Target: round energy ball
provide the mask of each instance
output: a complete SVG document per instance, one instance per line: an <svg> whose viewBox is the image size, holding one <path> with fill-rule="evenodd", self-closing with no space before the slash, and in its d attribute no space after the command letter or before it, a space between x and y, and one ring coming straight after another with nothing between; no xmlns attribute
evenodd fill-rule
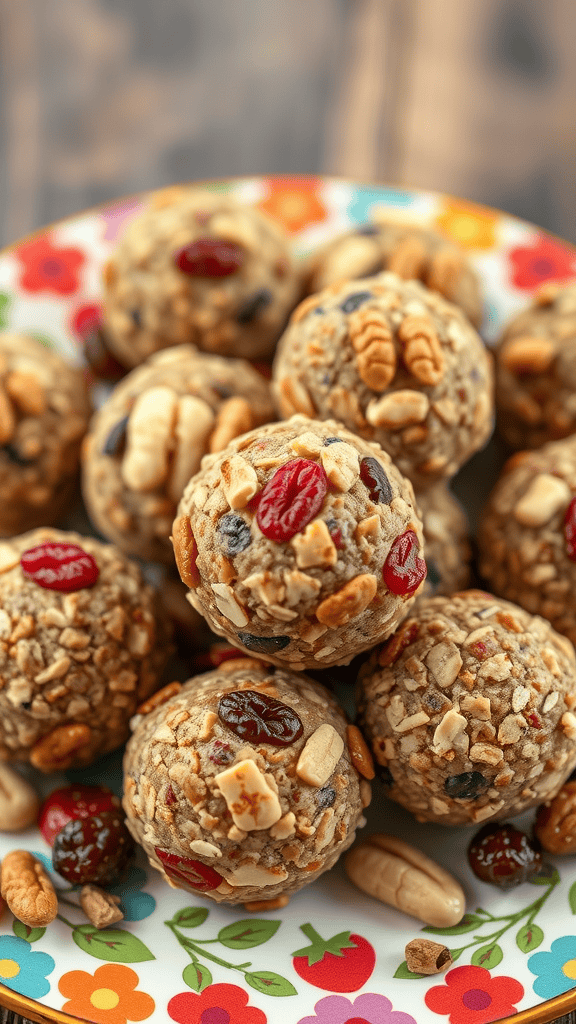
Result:
<svg viewBox="0 0 576 1024"><path fill-rule="evenodd" d="M52 523L63 515L72 499L77 486L81 443L86 431L91 410L84 378L80 370L69 365L55 352L47 348L34 338L22 334L2 333L0 337L0 536L10 536L43 524Z"/></svg>
<svg viewBox="0 0 576 1024"><path fill-rule="evenodd" d="M510 321L495 348L496 407L499 432L513 449L536 448L548 442L576 433L576 281L564 285L548 282L542 286L530 305Z"/></svg>
<svg viewBox="0 0 576 1024"><path fill-rule="evenodd" d="M359 673L359 723L379 765L390 797L410 810L418 820L450 825L469 825L515 815L553 796L576 764L576 659L572 645L545 621L506 601L475 589L444 597L421 598L415 612L386 643L374 651Z"/></svg>
<svg viewBox="0 0 576 1024"><path fill-rule="evenodd" d="M568 438L548 444L536 450L516 453L506 463L481 515L478 536L480 573L495 592L548 619L556 629L576 644L576 610L573 598L576 586L576 434Z"/></svg>
<svg viewBox="0 0 576 1024"><path fill-rule="evenodd" d="M363 823L362 810L370 801L370 787L364 776L372 777L371 759L357 729L346 726L345 717L326 688L308 678L243 657L192 679L149 714L135 717L124 760L124 807L130 832L171 885L226 903L275 902L282 907L287 897L325 872L353 842L356 827Z"/></svg>
<svg viewBox="0 0 576 1024"><path fill-rule="evenodd" d="M462 464L489 439L493 424L492 362L483 342L460 310L416 281L402 281L397 275L386 272L374 277L334 285L300 303L279 343L273 369L273 394L282 417L298 412L320 419L334 417L360 436L379 444L417 488L423 489L438 479L452 477Z"/></svg>
<svg viewBox="0 0 576 1024"><path fill-rule="evenodd" d="M422 597L434 594L447 595L467 587L470 581L470 563L472 555L469 539L469 525L465 511L442 480L425 490L416 492L416 502L423 524L425 557L428 571Z"/></svg>
<svg viewBox="0 0 576 1024"><path fill-rule="evenodd" d="M318 422L298 415L286 422L266 426L235 439L222 453L205 457L201 471L187 484L173 528L174 553L182 580L190 587L189 599L216 633L226 636L233 646L296 670L348 663L354 656L390 634L406 614L425 577L426 567L422 554L422 526L415 507L412 487L378 446L361 440L334 421Z"/></svg>
<svg viewBox="0 0 576 1024"><path fill-rule="evenodd" d="M173 564L170 530L185 485L198 470L204 454L224 448L235 436L274 418L268 383L248 362L201 353L191 345L162 350L155 354L121 381L92 420L83 450L83 493L90 517L100 532L128 554L150 560Z"/></svg>
<svg viewBox="0 0 576 1024"><path fill-rule="evenodd" d="M482 301L480 281L462 249L433 228L389 219L384 212L375 211L372 215L373 221L331 239L311 255L308 265L308 291L316 293L333 284L345 280L363 278L388 270L405 279L416 279L458 306L475 326L479 326L482 319Z"/></svg>
<svg viewBox="0 0 576 1024"><path fill-rule="evenodd" d="M29 761L38 769L48 772L86 765L122 744L129 733L128 723L137 706L158 686L159 677L170 652L169 633L165 620L158 612L154 592L144 581L137 565L110 545L70 532L41 528L0 544L0 668L3 684L0 694L0 761Z"/></svg>
<svg viewBox="0 0 576 1024"><path fill-rule="evenodd" d="M181 185L153 194L145 211L130 224L104 268L104 327L108 346L123 364L132 368L159 349L190 342L207 351L223 355L257 359L268 358L293 306L298 300L301 289L289 243L281 228L257 208L240 204L229 197Z"/></svg>

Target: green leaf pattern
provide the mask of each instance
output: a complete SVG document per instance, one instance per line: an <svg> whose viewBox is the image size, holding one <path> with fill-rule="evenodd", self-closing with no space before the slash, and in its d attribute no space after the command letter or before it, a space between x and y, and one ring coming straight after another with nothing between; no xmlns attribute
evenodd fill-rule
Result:
<svg viewBox="0 0 576 1024"><path fill-rule="evenodd" d="M156 959L148 948L138 937L123 929L108 929L98 930L92 925L83 925L73 929L72 937L77 946L85 952L98 959L110 962L121 963L138 963Z"/></svg>

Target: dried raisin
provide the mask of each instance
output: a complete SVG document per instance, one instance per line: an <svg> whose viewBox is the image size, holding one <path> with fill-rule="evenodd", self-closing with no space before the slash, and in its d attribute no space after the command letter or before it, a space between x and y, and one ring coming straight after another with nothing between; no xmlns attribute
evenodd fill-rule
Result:
<svg viewBox="0 0 576 1024"><path fill-rule="evenodd" d="M86 883L109 884L120 874L133 852L134 843L124 823L122 814L117 811L102 811L87 818L71 820L59 831L54 840L52 860L54 869L73 885Z"/></svg>
<svg viewBox="0 0 576 1024"><path fill-rule="evenodd" d="M393 492L388 478L383 468L376 458L370 457L366 457L361 460L360 467L360 478L368 489L371 500L375 503L390 504L393 498Z"/></svg>
<svg viewBox="0 0 576 1024"><path fill-rule="evenodd" d="M444 789L447 795L453 799L468 800L472 800L482 795L488 787L490 783L482 774L476 771L470 771L446 778L444 782Z"/></svg>
<svg viewBox="0 0 576 1024"><path fill-rule="evenodd" d="M229 513L222 516L218 524L218 532L223 550L228 555L233 557L247 548L251 542L251 533L249 524L240 516L233 513Z"/></svg>
<svg viewBox="0 0 576 1024"><path fill-rule="evenodd" d="M344 313L348 314L356 310L359 306L373 297L371 292L365 291L364 292L360 292L350 295L340 307Z"/></svg>
<svg viewBox="0 0 576 1024"><path fill-rule="evenodd" d="M542 856L539 846L532 842L527 835L509 824L490 823L480 830L473 839L468 848L468 857L471 868L480 879L506 890L528 880L542 868Z"/></svg>
<svg viewBox="0 0 576 1024"><path fill-rule="evenodd" d="M127 427L129 416L125 416L113 426L109 433L103 448L102 454L112 457L120 457L125 446L126 440Z"/></svg>
<svg viewBox="0 0 576 1024"><path fill-rule="evenodd" d="M323 467L317 463L307 459L295 459L280 467L260 492L256 517L259 528L266 537L277 542L286 542L303 529L320 512L328 487L328 480Z"/></svg>
<svg viewBox="0 0 576 1024"><path fill-rule="evenodd" d="M271 303L273 296L269 289L263 288L248 298L236 314L236 321L241 325L250 323L257 318L262 311Z"/></svg>
<svg viewBox="0 0 576 1024"><path fill-rule="evenodd" d="M240 643L248 649L256 653L265 654L273 654L282 650L290 644L290 637L283 635L263 637L243 632L238 632L237 636Z"/></svg>
<svg viewBox="0 0 576 1024"><path fill-rule="evenodd" d="M244 741L251 743L268 743L275 746L290 746L303 732L302 721L293 709L280 701L254 690L242 690L226 693L221 697L218 706L218 716L227 727Z"/></svg>

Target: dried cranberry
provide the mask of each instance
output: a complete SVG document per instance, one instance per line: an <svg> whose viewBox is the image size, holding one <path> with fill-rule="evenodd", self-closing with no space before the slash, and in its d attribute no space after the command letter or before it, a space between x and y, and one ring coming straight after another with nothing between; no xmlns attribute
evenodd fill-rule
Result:
<svg viewBox="0 0 576 1024"><path fill-rule="evenodd" d="M96 583L99 575L99 569L93 557L77 545L65 543L49 542L27 550L22 554L20 562L24 575L43 588L68 592L91 587Z"/></svg>
<svg viewBox="0 0 576 1024"><path fill-rule="evenodd" d="M234 753L230 745L219 740L215 740L212 745L211 751L208 756L210 761L217 765L222 766L230 763L234 756Z"/></svg>
<svg viewBox="0 0 576 1024"><path fill-rule="evenodd" d="M360 478L368 489L371 500L375 503L390 504L393 497L392 489L388 478L384 470L378 460L372 457L366 457L361 460L360 467Z"/></svg>
<svg viewBox="0 0 576 1024"><path fill-rule="evenodd" d="M248 547L251 543L251 532L249 524L240 516L233 513L229 513L222 516L218 524L218 532L223 549L227 555L234 556L240 553Z"/></svg>
<svg viewBox="0 0 576 1024"><path fill-rule="evenodd" d="M236 315L236 321L240 324L248 324L258 317L261 312L271 303L273 296L269 289L262 288L249 297L241 307Z"/></svg>
<svg viewBox="0 0 576 1024"><path fill-rule="evenodd" d="M218 706L218 715L221 721L242 740L251 743L268 743L275 746L290 746L303 732L302 721L293 709L280 701L254 690L239 690L226 693L220 698Z"/></svg>
<svg viewBox="0 0 576 1024"><path fill-rule="evenodd" d="M359 306L373 297L371 293L367 291L351 294L340 307L344 313L350 313L356 310Z"/></svg>
<svg viewBox="0 0 576 1024"><path fill-rule="evenodd" d="M177 268L189 276L216 278L228 276L237 272L245 261L245 250L235 243L220 238L207 237L199 239L178 251L174 258Z"/></svg>
<svg viewBox="0 0 576 1024"><path fill-rule="evenodd" d="M540 718L536 712L532 710L527 710L524 712L524 716L529 724L534 728L538 730L542 729L542 723Z"/></svg>
<svg viewBox="0 0 576 1024"><path fill-rule="evenodd" d="M247 649L256 653L265 654L273 654L282 650L290 644L290 637L284 635L270 636L259 636L243 632L237 632L239 642Z"/></svg>
<svg viewBox="0 0 576 1024"><path fill-rule="evenodd" d="M384 581L391 592L401 595L408 594L416 590L426 577L426 561L418 556L419 542L414 531L408 530L394 541L384 564L382 573Z"/></svg>
<svg viewBox="0 0 576 1024"><path fill-rule="evenodd" d="M328 480L323 467L318 463L304 459L295 459L280 467L268 482L260 494L256 518L259 528L266 537L277 542L286 542L303 529L316 515L321 509L328 487Z"/></svg>
<svg viewBox="0 0 576 1024"><path fill-rule="evenodd" d="M54 839L52 858L54 870L73 885L82 885L87 883L110 884L121 873L135 848L132 838L126 828L121 812L111 810L102 812L87 818L69 821Z"/></svg>
<svg viewBox="0 0 576 1024"><path fill-rule="evenodd" d="M490 783L482 774L476 771L470 771L446 778L444 784L444 789L447 795L453 799L468 800L472 800L482 795L488 787Z"/></svg>
<svg viewBox="0 0 576 1024"><path fill-rule="evenodd" d="M481 880L494 884L504 889L510 888L530 879L542 866L542 855L539 847L532 842L527 835L509 824L497 824L488 824L478 832L471 842L468 849L468 857L471 868Z"/></svg>
<svg viewBox="0 0 576 1024"><path fill-rule="evenodd" d="M54 790L46 799L42 805L38 820L40 831L47 842L52 845L56 836L69 821L88 818L102 811L113 811L120 807L120 801L107 787L96 785L71 785Z"/></svg>
<svg viewBox="0 0 576 1024"><path fill-rule="evenodd" d="M564 519L564 533L566 544L566 549L569 560L576 561L576 496L571 501L567 509Z"/></svg>
<svg viewBox="0 0 576 1024"><path fill-rule="evenodd" d="M338 527L337 521L333 518L326 521L326 525L330 534L332 541L337 549L341 549L343 546L342 530Z"/></svg>
<svg viewBox="0 0 576 1024"><path fill-rule="evenodd" d="M393 665L400 657L405 649L413 643L418 636L419 628L418 623L414 621L410 622L401 626L389 639L380 650L378 657L378 664L382 667L387 667Z"/></svg>
<svg viewBox="0 0 576 1024"><path fill-rule="evenodd" d="M155 847L155 852L162 863L165 873L175 882L180 885L184 884L200 891L208 891L218 888L224 878L212 868L197 860L189 859L176 855Z"/></svg>
<svg viewBox="0 0 576 1024"><path fill-rule="evenodd" d="M125 416L111 428L101 453L111 457L120 457L125 446L126 440L127 427L129 416Z"/></svg>
<svg viewBox="0 0 576 1024"><path fill-rule="evenodd" d="M177 802L177 798L170 783L166 791L165 800L165 805L170 806Z"/></svg>

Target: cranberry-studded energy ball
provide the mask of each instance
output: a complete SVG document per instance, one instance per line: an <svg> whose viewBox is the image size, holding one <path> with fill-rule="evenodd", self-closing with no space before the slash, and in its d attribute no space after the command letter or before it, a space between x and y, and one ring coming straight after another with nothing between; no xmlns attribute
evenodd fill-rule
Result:
<svg viewBox="0 0 576 1024"><path fill-rule="evenodd" d="M0 337L0 536L10 536L43 524L55 522L66 511L77 487L81 444L90 417L90 406L83 373L69 365L55 352L47 348L34 338L22 334L2 333Z"/></svg>
<svg viewBox="0 0 576 1024"><path fill-rule="evenodd" d="M77 534L44 527L0 544L0 669L3 683L0 693L0 761L30 761L37 769L47 772L90 764L98 756L118 747L128 736L128 723L136 708L159 685L159 676L170 652L169 631L157 609L154 592L144 581L137 565L112 546Z"/></svg>
<svg viewBox="0 0 576 1024"><path fill-rule="evenodd" d="M415 507L412 487L378 446L361 440L333 421L319 422L298 415L286 422L266 426L234 440L224 452L204 458L202 469L186 487L173 528L174 553L181 577L190 586L189 599L216 633L226 636L234 646L297 670L348 663L354 656L390 634L406 614L425 577L426 568L422 553L422 526Z"/></svg>
<svg viewBox="0 0 576 1024"><path fill-rule="evenodd" d="M572 645L545 621L506 601L475 589L444 597L421 598L415 612L385 644L374 651L359 673L359 723L380 767L390 797L413 812L418 820L450 825L469 825L515 815L553 796L576 765L576 659Z"/></svg>
<svg viewBox="0 0 576 1024"><path fill-rule="evenodd" d="M559 441L550 443L537 450L516 453L506 463L482 513L478 534L480 574L495 592L548 619L557 630L576 644L576 607L574 601L576 585L576 435Z"/></svg>
<svg viewBox="0 0 576 1024"><path fill-rule="evenodd" d="M334 285L300 303L279 343L273 371L273 392L279 411L285 417L297 412L320 419L334 417L360 436L378 443L416 487L423 489L438 479L451 477L489 438L493 426L492 361L479 335L457 308L418 282L401 280L397 275L386 272L371 278Z"/></svg>
<svg viewBox="0 0 576 1024"><path fill-rule="evenodd" d="M83 491L90 517L99 530L126 553L150 560L174 563L169 537L178 502L189 479L198 471L203 455L225 447L234 437L274 418L268 383L248 362L205 354L188 345L164 350L155 354L121 381L92 421L83 451Z"/></svg>
<svg viewBox="0 0 576 1024"><path fill-rule="evenodd" d="M308 291L317 292L332 284L345 280L363 278L388 270L405 279L416 279L458 306L475 326L479 326L482 319L482 298L479 278L461 248L431 227L388 219L385 214L374 211L373 221L332 239L311 255L308 266Z"/></svg>
<svg viewBox="0 0 576 1024"><path fill-rule="evenodd" d="M125 756L124 806L131 835L143 846L151 862L172 885L226 903L274 902L277 907L285 904L287 896L320 876L352 844L356 827L363 823L362 810L370 801L371 757L356 727L347 727L344 716L326 688L308 678L243 657L190 680L174 695L147 715L137 716Z"/></svg>
<svg viewBox="0 0 576 1024"><path fill-rule="evenodd" d="M425 490L416 492L416 503L422 519L426 563L428 572L422 596L429 596L433 594L448 595L469 586L470 578L470 564L472 555L469 539L469 525L465 511L444 482L440 481Z"/></svg>
<svg viewBox="0 0 576 1024"><path fill-rule="evenodd" d="M126 367L136 366L156 350L183 343L193 343L203 350L224 355L256 359L269 358L288 316L300 296L300 282L288 241L281 228L258 209L241 204L226 196L184 186L166 189L152 197L146 210L130 224L104 269L104 328L110 349Z"/></svg>
<svg viewBox="0 0 576 1024"><path fill-rule="evenodd" d="M495 349L496 401L499 432L513 449L536 448L547 442L565 437L576 432L576 280L566 285L547 283L543 285L531 304L508 324Z"/></svg>

